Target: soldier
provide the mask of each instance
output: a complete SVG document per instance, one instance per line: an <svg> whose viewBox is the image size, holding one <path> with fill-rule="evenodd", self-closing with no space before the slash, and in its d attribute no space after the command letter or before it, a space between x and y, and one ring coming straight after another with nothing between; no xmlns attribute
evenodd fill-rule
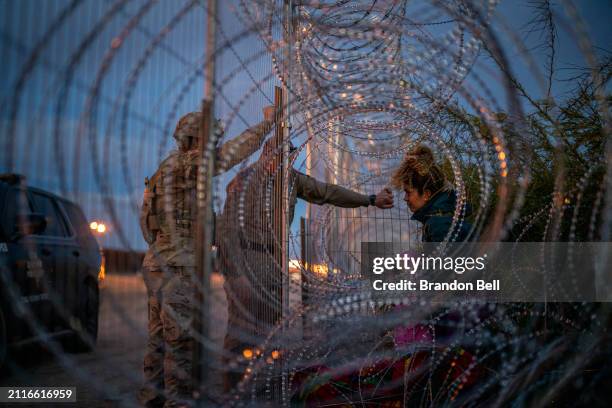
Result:
<svg viewBox="0 0 612 408"><path fill-rule="evenodd" d="M139 394L139 401L146 406L189 406L194 386L191 382L193 339L189 332L191 325L195 266L196 182L199 154L198 137L202 116L200 112L192 112L182 117L177 124L174 134L178 149L171 152L151 178L145 181L146 185L140 219L141 229L149 247L143 262L143 275L148 293L148 328L149 336L144 361L144 385ZM215 170L216 174L241 162L260 147L262 142L274 123L274 107L270 106L263 109L264 120L237 137L217 148L216 153L219 165Z"/></svg>
<svg viewBox="0 0 612 408"><path fill-rule="evenodd" d="M265 143L261 156L257 162L239 172L226 188L227 196L223 212L217 225L217 240L219 247L221 264L225 279L224 287L228 302L228 326L224 344L224 355L226 371L224 381L224 392L231 392L243 377L244 363L258 353L257 347L266 337L280 315L280 274L274 254L280 244L272 237L273 213L273 184L275 178L280 177L274 157L273 138ZM390 190L384 189L375 195L361 194L337 185L325 183L303 174L291 168L289 175L289 226L292 222L295 206L298 198L317 204L330 204L338 207L351 208L373 206L383 209L393 208L393 196Z"/></svg>

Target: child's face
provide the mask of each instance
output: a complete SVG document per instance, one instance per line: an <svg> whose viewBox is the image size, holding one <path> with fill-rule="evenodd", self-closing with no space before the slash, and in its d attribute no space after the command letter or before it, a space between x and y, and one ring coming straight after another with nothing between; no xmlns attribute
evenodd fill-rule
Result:
<svg viewBox="0 0 612 408"><path fill-rule="evenodd" d="M423 194L419 193L418 190L409 186L404 186L405 195L404 200L407 204L411 211L414 213L425 205L429 199L432 194L427 190L424 191Z"/></svg>

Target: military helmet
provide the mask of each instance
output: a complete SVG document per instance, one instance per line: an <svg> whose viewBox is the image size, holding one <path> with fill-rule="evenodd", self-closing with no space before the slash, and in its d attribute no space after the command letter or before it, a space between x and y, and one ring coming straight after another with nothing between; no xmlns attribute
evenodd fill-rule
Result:
<svg viewBox="0 0 612 408"><path fill-rule="evenodd" d="M178 141L183 138L188 137L199 137L199 128L202 121L202 113L198 111L188 113L180 118L178 122L173 135L174 139ZM222 123L219 119L215 119L214 126L215 124L215 130L219 136L224 133L224 128Z"/></svg>
<svg viewBox="0 0 612 408"><path fill-rule="evenodd" d="M186 137L192 137L197 138L199 135L199 129L202 119L202 113L198 111L188 113L180 118L178 122L173 135L174 139L178 141L180 139Z"/></svg>

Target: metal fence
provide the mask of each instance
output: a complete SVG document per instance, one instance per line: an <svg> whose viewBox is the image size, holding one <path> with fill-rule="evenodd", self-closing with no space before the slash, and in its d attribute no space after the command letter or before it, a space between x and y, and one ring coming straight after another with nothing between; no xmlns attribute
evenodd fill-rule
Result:
<svg viewBox="0 0 612 408"><path fill-rule="evenodd" d="M362 242L404 242L411 252L429 232L426 221L413 219L402 190L394 190L394 209L375 208L368 197L391 187L391 177L417 144L429 145L455 201L427 217L447 217L444 242L455 240L463 226L470 241L607 241L611 230L609 56L590 42L587 23L572 3L535 2L530 32L540 32L544 45L516 34L522 17L508 1L288 1L21 0L1 2L0 187L2 217L0 327L0 386L75 386L81 406L137 406L144 377L157 369L189 376L180 398L202 406L251 404L272 406L344 404L449 405L544 404L564 398L586 404L598 399L611 370L595 361L609 362L609 304L516 304L442 303L408 296L388 303L373 300L368 280L361 274ZM200 111L197 149L176 155L175 128L184 113ZM151 244L143 239L141 214L146 205L145 182L157 184L157 223ZM609 254L601 254L592 266L601 292L609 294ZM155 400L178 398L170 376L153 386ZM565 79L556 57L559 46L580 69ZM152 355L167 357L175 345L170 337L176 332L186 346L164 364L151 363ZM264 133L249 150L246 142L272 104L274 119L257 128ZM178 160L184 173L170 176L157 170ZM164 259L159 268L141 267L150 260ZM337 185L353 199L338 198ZM154 339L163 340L151 355Z"/></svg>

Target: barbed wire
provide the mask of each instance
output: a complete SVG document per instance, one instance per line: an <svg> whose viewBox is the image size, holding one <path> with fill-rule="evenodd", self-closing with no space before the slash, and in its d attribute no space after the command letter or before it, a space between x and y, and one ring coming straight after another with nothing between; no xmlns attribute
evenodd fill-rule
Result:
<svg viewBox="0 0 612 408"><path fill-rule="evenodd" d="M608 362L610 349L593 350L608 334L609 311L595 303L549 306L453 301L442 296L443 306L430 300L400 296L375 300L361 273L364 241L418 243L421 231L398 192L394 209L308 207L301 232L291 228L289 213L294 211L298 172L368 195L384 189L407 152L423 142L432 148L457 196L441 247L458 239L465 228L470 239L494 242L568 241L569 264L574 264L579 241L606 241L610 228L610 107L600 59L587 34L587 25L571 2L564 0L562 9L543 1L541 10L550 52L543 75L536 55L499 11L500 1L455 0L412 3L404 0L378 1L235 1L214 18L219 36L213 54L203 54L208 6L193 0L166 5L153 1L118 0L95 6L93 2L74 0L53 5L54 14L21 44L20 26L12 21L3 34L3 51L19 53L6 76L9 86L2 91L3 139L2 172L23 172L31 184L73 199L85 209L89 219L105 218L112 227L112 248L136 254L144 249L138 224L144 176L151 176L170 149L175 122L185 112L198 110L207 68L216 63L214 87L215 116L226 130L215 135L198 163L205 169L218 148L258 120L259 107L275 103L273 86L284 87L283 122L275 124L287 137L232 170L227 167L239 153L236 148L216 164L221 174L208 192L218 213L219 248L232 266L214 271L229 285L231 272L246 279L252 303L242 304L235 335L245 346L242 354L231 353L210 336L190 330L189 334L211 355L210 368L243 376L227 394L211 390L208 399L232 404L274 402L322 404L327 400L366 404L390 395L405 404L439 405L462 404L548 403L562 395L563 373L590 390L600 387L610 370L593 377L576 361L597 356ZM554 68L561 31L573 38L590 71L591 93L567 106L563 96L555 97ZM31 332L45 338L45 324L25 302L5 265L1 275L11 303L21 308ZM64 368L73 371L107 395L120 392L106 387L53 341L44 341ZM126 328L123 336L142 335L143 321L109 292L112 313ZM64 321L76 318L56 288L50 287L50 303ZM577 294L581 277L571 275L571 289L560 286L549 275L548 285L561 297ZM509 271L527 292L532 291L514 257ZM242 302L238 293L204 293L216 302ZM542 95L520 82L523 75L532 75ZM547 247L540 245L542 271L549 272ZM34 2L16 6L34 20ZM140 380L139 372L122 374L133 384ZM579 111L584 104L594 107L590 116ZM282 213L285 235L276 234ZM537 376L548 363L556 371ZM169 202L167 212L179 211Z"/></svg>

